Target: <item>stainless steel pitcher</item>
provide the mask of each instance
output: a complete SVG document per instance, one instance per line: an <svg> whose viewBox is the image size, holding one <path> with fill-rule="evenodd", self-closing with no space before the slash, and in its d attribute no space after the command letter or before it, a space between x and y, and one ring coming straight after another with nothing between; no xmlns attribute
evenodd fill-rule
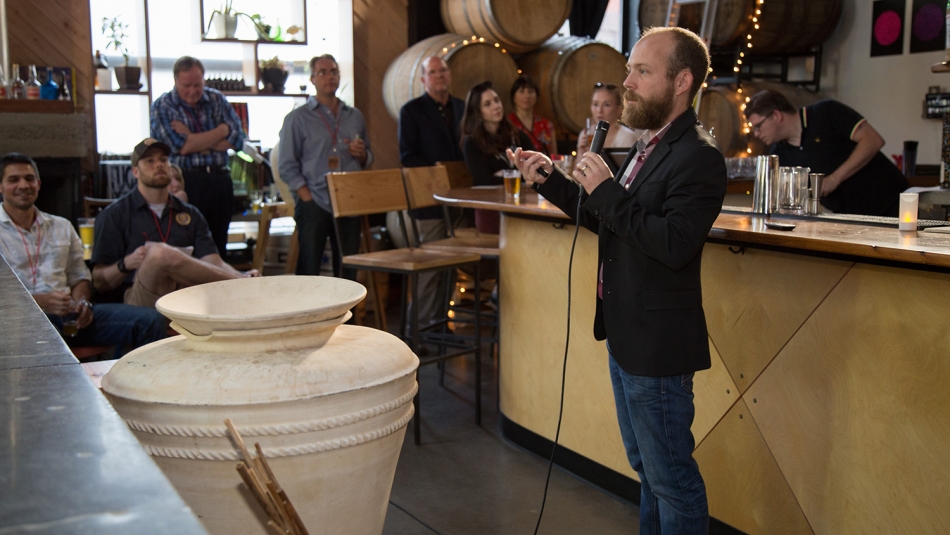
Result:
<svg viewBox="0 0 950 535"><path fill-rule="evenodd" d="M776 211L778 190L776 183L778 177L779 159L778 155L762 155L757 157L756 162L756 171L753 190L753 213L760 214L770 214Z"/></svg>

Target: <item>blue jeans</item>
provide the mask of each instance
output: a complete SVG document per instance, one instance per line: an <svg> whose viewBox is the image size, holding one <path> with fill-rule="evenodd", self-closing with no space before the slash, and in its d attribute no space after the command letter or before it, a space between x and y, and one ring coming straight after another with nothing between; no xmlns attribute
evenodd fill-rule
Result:
<svg viewBox="0 0 950 535"><path fill-rule="evenodd" d="M620 430L630 465L638 473L641 485L640 535L707 534L709 529L708 510L704 482L692 454L695 444L690 428L694 415L692 384L693 374L665 377L634 376L623 371L611 355L609 365Z"/></svg>
<svg viewBox="0 0 950 535"><path fill-rule="evenodd" d="M115 303L100 303L93 306L93 322L78 332L75 336L66 339L68 345L77 347L94 346L117 346L115 358L121 357L124 346L139 347L166 337L166 326L164 318L156 309ZM58 331L62 334L62 318L48 314L50 321Z"/></svg>

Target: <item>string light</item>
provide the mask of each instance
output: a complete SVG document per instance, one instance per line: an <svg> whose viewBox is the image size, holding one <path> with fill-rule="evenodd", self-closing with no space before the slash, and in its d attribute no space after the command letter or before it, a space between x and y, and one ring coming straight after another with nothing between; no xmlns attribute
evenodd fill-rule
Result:
<svg viewBox="0 0 950 535"><path fill-rule="evenodd" d="M753 48L752 40L754 36L760 28L759 20L764 0L755 0L756 7L754 15L750 16L752 29L745 35L745 47L741 47L733 66L733 71L737 76L737 86L735 96L736 101L741 113L745 111L750 98L743 95L743 89L738 79L741 74L744 63L745 51ZM745 135L751 134L751 127L747 121L740 128ZM746 154L752 155L753 150L747 140ZM708 84L704 83L702 87L706 88ZM751 64L748 71L751 75Z"/></svg>

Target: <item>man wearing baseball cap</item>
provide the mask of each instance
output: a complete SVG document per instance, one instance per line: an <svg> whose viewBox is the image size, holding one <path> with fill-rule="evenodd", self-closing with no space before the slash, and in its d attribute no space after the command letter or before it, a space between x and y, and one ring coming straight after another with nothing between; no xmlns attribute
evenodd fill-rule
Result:
<svg viewBox="0 0 950 535"><path fill-rule="evenodd" d="M222 260L209 231L207 221L196 208L169 194L170 168L168 157L171 152L169 145L148 137L134 148L131 159L133 173L137 180L137 187L108 207L96 218L95 233L96 238L92 255L94 287L101 293L121 290L124 303L152 307L158 298L180 288L211 282L258 275L254 270L245 274L237 271Z"/></svg>

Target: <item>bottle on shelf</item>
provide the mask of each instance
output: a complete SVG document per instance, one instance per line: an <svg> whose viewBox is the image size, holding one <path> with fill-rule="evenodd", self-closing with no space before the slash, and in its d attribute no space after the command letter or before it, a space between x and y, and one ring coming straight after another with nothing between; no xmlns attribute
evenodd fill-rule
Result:
<svg viewBox="0 0 950 535"><path fill-rule="evenodd" d="M41 85L37 79L36 74L36 66L32 63L29 68L29 78L26 84L25 96L27 100L40 100L40 91Z"/></svg>
<svg viewBox="0 0 950 535"><path fill-rule="evenodd" d="M57 96L58 100L71 101L72 99L69 89L66 82L65 73L61 73L59 83L58 93Z"/></svg>
<svg viewBox="0 0 950 535"><path fill-rule="evenodd" d="M95 86L96 90L108 91L112 90L112 78L107 61L104 56L103 57L98 49L95 54L95 67L96 71Z"/></svg>
<svg viewBox="0 0 950 535"><path fill-rule="evenodd" d="M13 99L25 99L25 83L20 77L20 71L19 64L13 63L11 71L11 78L9 86L9 91L8 98Z"/></svg>
<svg viewBox="0 0 950 535"><path fill-rule="evenodd" d="M40 88L40 97L44 100L56 100L58 97L58 91L59 87L53 78L53 71L51 67L46 67L46 79Z"/></svg>
<svg viewBox="0 0 950 535"><path fill-rule="evenodd" d="M8 98L8 94L6 78L5 78L2 65L0 65L0 99L4 99Z"/></svg>

